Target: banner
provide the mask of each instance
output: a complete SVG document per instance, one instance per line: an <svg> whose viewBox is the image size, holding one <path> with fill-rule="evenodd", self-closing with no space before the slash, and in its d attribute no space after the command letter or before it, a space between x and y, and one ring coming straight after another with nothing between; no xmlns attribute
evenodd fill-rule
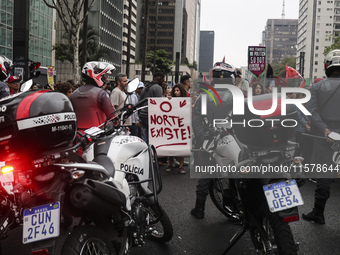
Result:
<svg viewBox="0 0 340 255"><path fill-rule="evenodd" d="M299 87L304 88L305 84L305 80L304 79L298 71L293 68L289 66L285 65L286 71L286 76L287 84L294 84L291 86L295 87Z"/></svg>
<svg viewBox="0 0 340 255"><path fill-rule="evenodd" d="M47 66L47 74L48 86L49 84L52 89L54 87L51 85L54 85L54 67L52 66Z"/></svg>
<svg viewBox="0 0 340 255"><path fill-rule="evenodd" d="M266 65L266 47L260 46L249 46L248 49L248 69L254 76L259 77L264 73Z"/></svg>
<svg viewBox="0 0 340 255"><path fill-rule="evenodd" d="M191 123L191 97L180 97L171 99L165 98L149 98L148 104L149 120L149 143L155 146L158 156L191 156L191 138L192 134Z"/></svg>

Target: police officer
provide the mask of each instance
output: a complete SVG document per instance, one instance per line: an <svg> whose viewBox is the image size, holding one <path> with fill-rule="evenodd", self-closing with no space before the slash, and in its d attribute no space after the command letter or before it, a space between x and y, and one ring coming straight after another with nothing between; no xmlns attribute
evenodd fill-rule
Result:
<svg viewBox="0 0 340 255"><path fill-rule="evenodd" d="M209 139L209 125L211 128L214 119L224 119L232 109L232 95L230 91L226 89L216 90L222 101L222 105L216 107L212 99L208 99L207 108L207 115L201 115L201 98L198 98L193 109L193 117L192 124L195 137L195 148L200 148L205 140ZM212 179L201 178L196 186L196 200L195 207L191 210L191 214L198 219L203 219L204 217L205 204L206 198L209 193L209 186ZM212 87L215 84L231 84L235 85L236 71L233 66L223 62L216 62L213 68L213 78ZM202 151L194 154L194 161L195 166L208 166L210 163L209 156ZM202 84L202 87L208 88Z"/></svg>
<svg viewBox="0 0 340 255"><path fill-rule="evenodd" d="M6 97L10 95L10 90L7 84L2 81L8 77L9 73L9 69L12 65L12 61L10 60L6 57L2 55L0 55L0 99Z"/></svg>
<svg viewBox="0 0 340 255"><path fill-rule="evenodd" d="M111 73L116 69L113 65L109 63L92 61L85 64L82 70L82 75L86 82L86 84L80 87L71 95L70 99L74 107L75 112L77 117L78 130L82 132L87 129L92 127L97 126L105 122L106 118L115 111L108 94L107 94L105 90L101 89L106 79L106 75Z"/></svg>
<svg viewBox="0 0 340 255"><path fill-rule="evenodd" d="M307 104L307 108L312 115L310 118L312 122L312 128L316 130L317 134L327 137L331 131L340 132L340 113L339 115L340 104L340 50L338 49L328 53L325 58L325 73L328 78L320 81L311 87L311 99ZM311 212L301 215L303 219L320 224L325 224L324 214L325 206L327 201L330 196L330 185L332 181L330 173L326 173L322 178L317 179L317 184L314 199L314 207ZM315 164L325 164L329 167L333 164L332 157L333 153L332 144L329 140L315 139L314 142L314 146Z"/></svg>

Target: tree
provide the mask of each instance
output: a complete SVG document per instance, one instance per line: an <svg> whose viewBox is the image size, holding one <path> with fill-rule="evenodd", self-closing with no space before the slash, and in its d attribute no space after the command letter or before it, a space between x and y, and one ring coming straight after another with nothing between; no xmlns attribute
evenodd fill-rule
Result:
<svg viewBox="0 0 340 255"><path fill-rule="evenodd" d="M91 0L86 13L83 13L84 3L85 0L75 0L71 1L67 0L43 0L46 5L50 8L55 9L57 13L59 18L61 21L68 36L68 43L72 46L73 50L73 66L75 75L74 79L76 82L80 82L80 76L79 53L79 39L80 29L83 25L86 18L89 12L93 6L96 0Z"/></svg>
<svg viewBox="0 0 340 255"><path fill-rule="evenodd" d="M335 40L333 44L325 49L323 54L326 55L331 51L336 49L340 49L340 36L338 36Z"/></svg>
<svg viewBox="0 0 340 255"><path fill-rule="evenodd" d="M282 60L280 64L271 63L272 69L273 67L274 76L281 77L281 78L285 78L286 70L285 65L295 68L296 68L296 59L293 57L289 57L291 58L286 58Z"/></svg>
<svg viewBox="0 0 340 255"><path fill-rule="evenodd" d="M149 51L146 58L147 58L147 60L146 67L150 68L150 69L153 75L154 74L158 72L160 72L164 74L171 72L174 62L169 59L168 57L168 53L163 49L160 49L156 51L155 67L154 64L154 53L153 51Z"/></svg>
<svg viewBox="0 0 340 255"><path fill-rule="evenodd" d="M87 61L96 61L101 58L108 57L109 51L105 49L100 48L98 40L99 34L92 28L94 27L89 26L87 32L87 36L86 57ZM74 52L72 45L68 44L60 43L56 43L53 48L56 53L56 59L62 62L67 61L73 64L74 60L73 56ZM84 49L83 33L84 29L81 29L79 34L80 38L79 47L79 57L81 56ZM63 37L63 38L67 40L68 36L66 32ZM83 66L85 63L80 59L80 66Z"/></svg>

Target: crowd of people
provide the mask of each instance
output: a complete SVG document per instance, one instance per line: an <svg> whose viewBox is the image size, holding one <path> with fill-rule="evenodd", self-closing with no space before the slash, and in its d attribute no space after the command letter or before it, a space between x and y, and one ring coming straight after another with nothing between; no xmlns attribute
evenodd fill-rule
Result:
<svg viewBox="0 0 340 255"><path fill-rule="evenodd" d="M179 83L170 88L164 81L165 76L161 73L155 73L151 82L145 84L141 81L134 93L127 93L126 89L130 78L125 74L116 74L114 86L105 80L104 75L113 74L115 67L108 63L95 61L86 63L82 70L82 84L76 84L71 80L64 82L58 82L52 89L66 95L71 101L77 116L78 127L80 131L102 124L108 116L112 115L118 109L122 108L126 102L134 105L140 100L150 97L180 97L197 96L196 92L192 91L193 81L189 75L184 75ZM311 86L311 99L306 106L313 116L305 116L297 107L298 117L298 124L295 139L301 145L295 154L304 157L307 164L313 160L320 164L324 163L329 165L333 165L331 143L321 140L312 141L301 134L312 131L322 136L326 136L332 131L340 132L340 115L333 109L338 109L340 94L338 83L340 76L340 50L333 50L326 56L325 67L327 79L321 80ZM219 78L240 88L245 95L251 90L253 96L271 93L272 85L267 85L260 82L249 83L243 79L241 71L226 63L219 62L213 69L214 83L218 83ZM310 213L303 215L303 219L321 224L325 224L324 213L326 203L330 195L330 185L333 179L321 178L316 180L315 201L314 207ZM148 108L145 108L128 118L125 123L132 135L141 137L145 142L149 144ZM1 55L0 90L0 99L19 92L21 78L8 75L5 70L5 63L11 63L7 58ZM190 214L200 219L204 218L204 207L206 198L208 194L208 187L210 180L200 179L196 191L196 205ZM170 154L168 158L160 159L160 164L167 165L166 171L171 172L177 163L179 173L186 174L184 157L173 158ZM203 143L203 134L202 119L193 119L193 130L196 137L198 146ZM232 105L228 96L221 92L221 97L226 101L224 112L233 109L226 109ZM193 116L200 110L199 99L193 109ZM287 96L292 98L301 97L305 95L293 93ZM40 88L34 83L30 89L34 90ZM204 160L204 157L195 160Z"/></svg>

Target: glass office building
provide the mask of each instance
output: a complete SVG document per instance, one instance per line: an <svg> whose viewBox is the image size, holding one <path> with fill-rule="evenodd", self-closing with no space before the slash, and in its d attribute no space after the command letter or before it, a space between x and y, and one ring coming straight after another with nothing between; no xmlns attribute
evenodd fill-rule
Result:
<svg viewBox="0 0 340 255"><path fill-rule="evenodd" d="M0 8L0 54L12 59L13 53L13 25L14 21L13 17L14 7L14 1L12 0L1 0L0 3L1 3Z"/></svg>
<svg viewBox="0 0 340 255"><path fill-rule="evenodd" d="M53 20L53 10L47 7L43 1L44 0L30 0L29 27L29 59L36 62L41 62L41 66L51 65L52 61L52 42ZM4 55L13 60L13 33L15 32L14 25L14 0L0 0L0 18L0 54Z"/></svg>
<svg viewBox="0 0 340 255"><path fill-rule="evenodd" d="M30 0L29 33L29 59L35 62L41 62L41 66L52 65L52 50L53 44L52 40L53 24L53 9L46 6L43 0Z"/></svg>
<svg viewBox="0 0 340 255"><path fill-rule="evenodd" d="M99 43L100 47L108 51L108 57L100 60L111 62L116 68L116 73L121 72L122 66L122 57L123 35L123 0L97 0L89 13L88 20L88 24L91 24L96 31L97 29L99 36Z"/></svg>

